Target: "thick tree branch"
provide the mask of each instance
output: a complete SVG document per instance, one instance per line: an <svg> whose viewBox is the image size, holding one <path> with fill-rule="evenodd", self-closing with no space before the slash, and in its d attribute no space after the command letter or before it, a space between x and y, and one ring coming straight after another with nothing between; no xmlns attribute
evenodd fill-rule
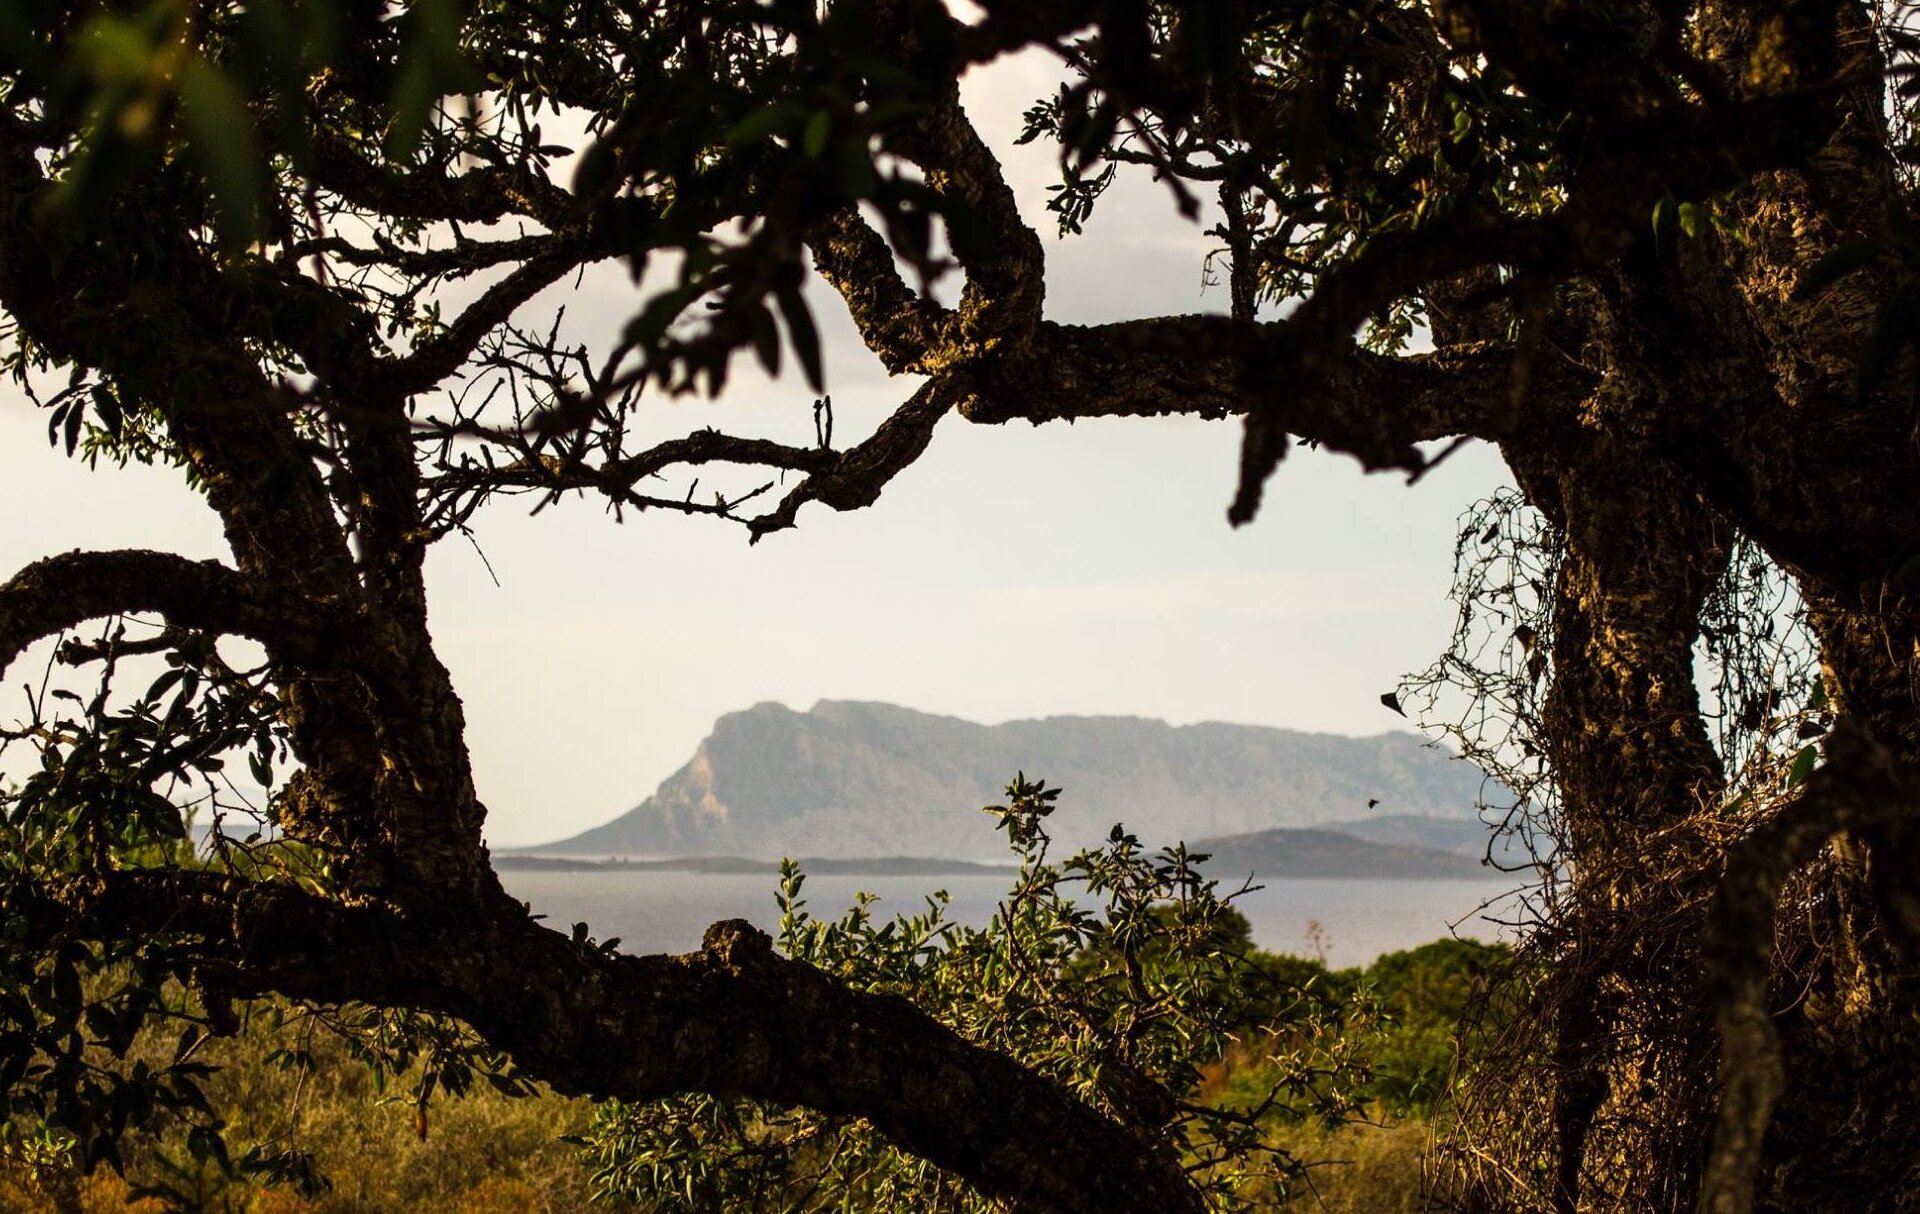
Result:
<svg viewBox="0 0 1920 1214"><path fill-rule="evenodd" d="M1458 434L1497 439L1512 423L1509 395L1514 351L1505 343L1484 343L1401 357L1373 354L1352 344L1326 353L1320 392L1297 395L1288 379L1289 335L1283 324L1252 325L1218 316L1190 315L1086 327L1044 324L1029 350L980 362L976 388L960 409L973 422L1042 421L1102 416L1159 416L1183 414L1222 418L1260 409L1273 415L1285 431L1359 457ZM1566 399L1578 399L1593 377L1559 359L1542 372L1546 387Z"/></svg>
<svg viewBox="0 0 1920 1214"><path fill-rule="evenodd" d="M288 885L249 882L205 871L151 870L90 875L43 886L33 905L19 908L71 936L169 940L177 966L228 993L414 1008L457 1017L512 1055L521 1069L564 1093L644 1100L691 1090L758 1099L867 1118L893 1141L1025 1210L1081 1214L1175 1214L1202 1208L1169 1149L1114 1123L1010 1058L971 1044L901 999L852 991L809 966L776 956L766 935L738 920L713 925L698 954L640 957L608 953L537 925L520 905L496 893L481 905L445 905L435 914L400 916L372 905L346 906Z"/></svg>
<svg viewBox="0 0 1920 1214"><path fill-rule="evenodd" d="M0 673L30 644L97 617L155 611L174 624L212 633L246 636L264 643L276 657L297 661L316 657L323 632L301 607L265 592L244 574L214 561L192 561L173 554L145 550L75 551L33 562L0 586Z"/></svg>
<svg viewBox="0 0 1920 1214"><path fill-rule="evenodd" d="M907 286L899 273L891 250L854 207L846 207L833 215L808 238L815 268L842 296L865 344L892 373L925 373L938 368L928 366L928 353L945 342L942 331L950 315L931 300Z"/></svg>

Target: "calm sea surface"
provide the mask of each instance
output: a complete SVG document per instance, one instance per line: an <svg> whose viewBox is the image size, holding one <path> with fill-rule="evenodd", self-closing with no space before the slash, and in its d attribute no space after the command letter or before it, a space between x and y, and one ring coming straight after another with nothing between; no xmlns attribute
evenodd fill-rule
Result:
<svg viewBox="0 0 1920 1214"><path fill-rule="evenodd" d="M1269 950L1311 955L1320 953L1335 967L1365 964L1381 953L1412 947L1450 934L1492 940L1506 932L1497 920L1515 918L1516 876L1495 881L1437 880L1296 879L1271 882L1234 903L1249 917L1256 943ZM560 929L584 920L596 939L620 937L623 952L687 952L698 948L706 925L721 919L744 918L771 931L777 924L773 874L702 874L671 872L547 872L510 870L500 874L505 887ZM1012 882L1009 875L882 876L809 876L804 889L809 911L821 919L839 914L860 890L879 894L876 915L920 911L927 892L943 888L951 895L949 918L974 925L985 924Z"/></svg>

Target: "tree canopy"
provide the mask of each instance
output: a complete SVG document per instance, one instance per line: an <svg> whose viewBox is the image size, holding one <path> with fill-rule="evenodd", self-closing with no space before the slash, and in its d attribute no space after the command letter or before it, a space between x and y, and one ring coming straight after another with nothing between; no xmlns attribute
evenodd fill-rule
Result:
<svg viewBox="0 0 1920 1214"><path fill-rule="evenodd" d="M364 1004L441 1017L557 1090L634 1100L695 1091L851 1117L992 1197L1040 1210L1201 1209L1177 1144L898 1000L862 989L726 924L689 957L635 957L545 928L503 892L488 864L457 694L429 636L422 555L498 496L600 495L619 510L718 515L760 537L875 501L950 413L976 423L1181 414L1241 419L1244 451L1227 518L1246 522L1296 442L1417 477L1460 439L1497 444L1516 481L1462 536L1459 643L1402 694L1518 794L1508 825L1543 844L1543 910L1456 1134L1458 1196L1485 1209L1842 1209L1896 1205L1913 1180L1920 671L1915 228L1908 8L1831 0L987 1L963 19L935 0L584 2L562 0L0 3L0 292L8 365L71 453L175 465L222 521L229 560L130 550L53 553L0 584L0 665L47 637L99 693L38 700L11 742L38 752L34 771L6 796L0 1084L86 1132L92 1161L154 1100L189 1103L190 1072L110 1084L88 1060L176 1007L221 1032L237 998ZM1045 250L958 100L965 71L1026 47L1057 56L1071 81L1028 111L1026 136L1059 144L1058 227L1070 236L1120 170L1150 172L1188 214L1216 213L1231 313L1073 327L1045 314ZM656 394L723 393L737 356L829 384L803 282L813 273L835 288L875 358L918 384L871 434L837 445L824 402L811 446L705 429L643 444L632 421ZM530 301L597 261L670 268L609 349L573 348ZM262 838L182 863L182 801L227 814L212 774L243 758L270 793ZM711 465L748 476L709 500L681 487ZM157 656L165 670L142 690L122 672Z"/></svg>

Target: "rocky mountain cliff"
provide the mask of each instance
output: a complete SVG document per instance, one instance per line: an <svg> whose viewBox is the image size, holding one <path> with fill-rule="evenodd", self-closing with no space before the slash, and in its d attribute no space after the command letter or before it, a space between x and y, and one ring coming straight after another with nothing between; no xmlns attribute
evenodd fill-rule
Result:
<svg viewBox="0 0 1920 1214"><path fill-rule="evenodd" d="M1359 739L1217 722L1180 727L1133 717L1055 717L989 726L879 703L822 701L804 714L771 702L722 717L688 763L639 806L599 828L531 850L550 854L646 857L697 855L848 857L906 855L1005 860L1001 839L979 807L1001 800L1004 786L1019 770L1065 790L1049 825L1057 843L1072 848L1097 842L1119 821L1149 843L1353 821L1388 812L1471 822L1482 779L1477 770L1400 732Z"/></svg>

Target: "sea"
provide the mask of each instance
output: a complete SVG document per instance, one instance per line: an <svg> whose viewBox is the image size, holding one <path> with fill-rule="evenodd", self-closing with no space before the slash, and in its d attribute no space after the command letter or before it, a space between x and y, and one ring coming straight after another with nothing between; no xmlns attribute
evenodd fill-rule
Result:
<svg viewBox="0 0 1920 1214"><path fill-rule="evenodd" d="M1483 940L1514 939L1524 918L1524 874L1484 880L1331 879L1297 878L1271 881L1233 900L1250 922L1255 943L1266 950L1320 958L1335 969L1367 964L1383 953L1406 949L1449 936ZM697 950L707 925L724 919L745 919L771 932L777 926L776 877L769 873L704 873L649 871L543 871L510 869L499 874L506 888L562 931L582 921L596 940L619 939L622 952L686 952ZM949 894L948 918L975 926L986 923L1012 884L1012 869L1003 874L885 875L812 875L802 887L808 910L817 918L838 917L862 891L878 895L875 916L921 912L928 894L943 889Z"/></svg>

